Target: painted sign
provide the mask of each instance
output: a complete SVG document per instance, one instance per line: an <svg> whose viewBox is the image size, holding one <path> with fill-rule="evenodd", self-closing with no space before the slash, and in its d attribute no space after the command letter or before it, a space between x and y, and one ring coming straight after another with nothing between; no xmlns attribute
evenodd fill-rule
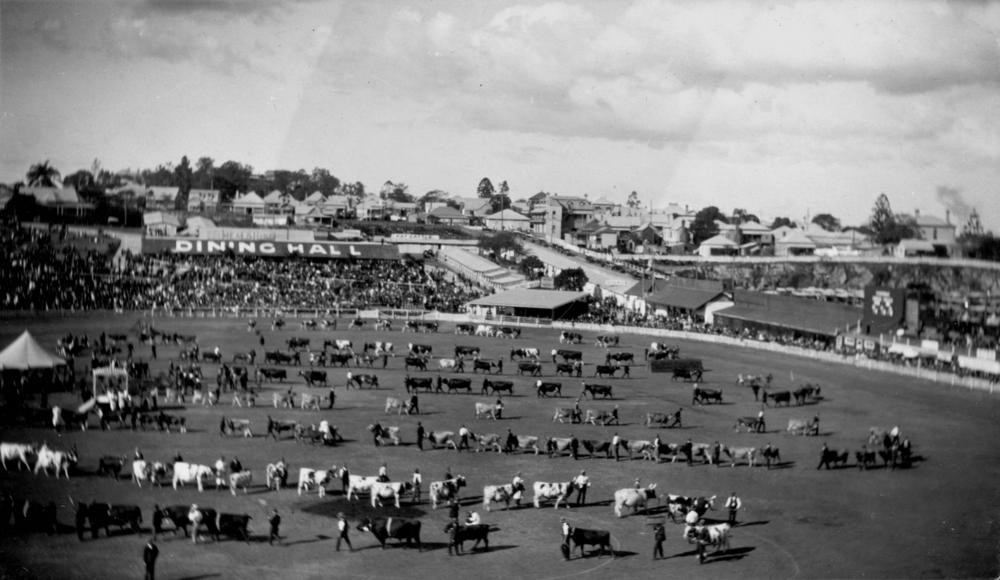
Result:
<svg viewBox="0 0 1000 580"><path fill-rule="evenodd" d="M290 242L264 241L145 238L142 244L143 254L157 254L165 252L175 254L202 255L219 255L231 252L241 256L286 257L296 255L309 258L324 259L379 259L396 260L400 258L397 248L392 245L334 242Z"/></svg>

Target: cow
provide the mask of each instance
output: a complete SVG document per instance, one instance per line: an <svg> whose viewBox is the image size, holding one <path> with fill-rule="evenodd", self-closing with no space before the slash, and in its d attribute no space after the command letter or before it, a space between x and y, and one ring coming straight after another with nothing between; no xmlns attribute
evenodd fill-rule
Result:
<svg viewBox="0 0 1000 580"><path fill-rule="evenodd" d="M300 353L295 352L288 354L278 351L267 351L265 354L265 363L282 364L290 364L294 362L296 364L301 364Z"/></svg>
<svg viewBox="0 0 1000 580"><path fill-rule="evenodd" d="M578 377L582 376L582 364L575 362L570 363L556 363L556 375L564 375L568 377L575 375Z"/></svg>
<svg viewBox="0 0 1000 580"><path fill-rule="evenodd" d="M215 528L216 532L216 536L221 535L249 542L250 538L249 529L249 523L252 518L249 514L243 514L219 513L217 517Z"/></svg>
<svg viewBox="0 0 1000 580"><path fill-rule="evenodd" d="M539 440L538 436L516 436L517 442L517 449L524 451L533 450L535 455L540 454L540 448L538 444Z"/></svg>
<svg viewBox="0 0 1000 580"><path fill-rule="evenodd" d="M536 383L536 397L544 397L554 396L561 397L561 382L544 382L539 379Z"/></svg>
<svg viewBox="0 0 1000 580"><path fill-rule="evenodd" d="M286 431L290 432L294 436L299 424L297 421L274 421L268 414L267 435L265 436L272 436L273 440L277 440L280 434Z"/></svg>
<svg viewBox="0 0 1000 580"><path fill-rule="evenodd" d="M430 356L433 349L431 345L408 343L408 350L409 354L419 356Z"/></svg>
<svg viewBox="0 0 1000 580"><path fill-rule="evenodd" d="M432 505L432 509L436 509L439 503L445 503L453 499L458 499L459 489L466 486L466 479L462 474L455 477L441 481L430 482L429 493Z"/></svg>
<svg viewBox="0 0 1000 580"><path fill-rule="evenodd" d="M486 418L495 420L499 418L502 408L501 406L495 403L491 403L475 402L475 419Z"/></svg>
<svg viewBox="0 0 1000 580"><path fill-rule="evenodd" d="M202 465L185 462L175 462L173 465L173 474L172 485L174 490L177 490L179 484L183 485L185 484L196 483L199 492L202 492L204 488L204 482L207 478L214 477L214 470L209 465Z"/></svg>
<svg viewBox="0 0 1000 580"><path fill-rule="evenodd" d="M78 458L75 447L73 451L57 451L50 448L46 445L43 445L38 452L35 466L33 472L36 476L42 470L47 476L51 468L54 472L58 480L60 472L64 473L67 479L69 479L69 468L76 465Z"/></svg>
<svg viewBox="0 0 1000 580"><path fill-rule="evenodd" d="M437 333L440 326L438 322L431 322L423 321L419 323L419 328L421 332L426 333Z"/></svg>
<svg viewBox="0 0 1000 580"><path fill-rule="evenodd" d="M299 375L303 377L307 385L311 387L316 383L323 385L327 385L327 373L324 371L299 371Z"/></svg>
<svg viewBox="0 0 1000 580"><path fill-rule="evenodd" d="M502 446L500 435L494 433L477 436L477 442L476 453L481 452L485 450L494 449L498 454L503 452L503 444Z"/></svg>
<svg viewBox="0 0 1000 580"><path fill-rule="evenodd" d="M141 509L135 505L118 505L94 502L90 504L79 504L76 510L82 510L83 514L77 514L78 521L83 516L89 524L93 539L99 538L99 530L103 528L106 535L110 537L110 526L117 526L121 532L127 526L134 533L139 533L141 529L142 518Z"/></svg>
<svg viewBox="0 0 1000 580"><path fill-rule="evenodd" d="M378 377L373 374L355 374L348 372L345 386L348 388L352 385L359 389L366 385L370 386L373 388L379 388L379 384Z"/></svg>
<svg viewBox="0 0 1000 580"><path fill-rule="evenodd" d="M650 499L657 498L656 491L656 483L651 483L645 489L627 488L620 489L615 492L614 499L614 514L619 518L623 517L623 508L629 508L634 515L638 510L644 509Z"/></svg>
<svg viewBox="0 0 1000 580"><path fill-rule="evenodd" d="M36 457L38 451L37 446L29 444L13 443L2 443L0 446L0 457L2 457L2 465L5 471L8 470L6 463L7 460L18 460L18 470L23 465L29 470L31 470L31 465L28 459Z"/></svg>
<svg viewBox="0 0 1000 580"><path fill-rule="evenodd" d="M595 457L598 453L604 453L607 458L611 458L612 454L611 442L608 440L602 441L585 439L580 442L583 448L587 451L591 458Z"/></svg>
<svg viewBox="0 0 1000 580"><path fill-rule="evenodd" d="M539 508L542 501L554 500L554 508L558 509L560 502L565 501L568 509L569 505L568 498L575 488L573 481L567 482L557 482L553 483L547 482L534 482L533 487L533 504L535 508Z"/></svg>
<svg viewBox="0 0 1000 580"><path fill-rule="evenodd" d="M328 340L324 341L324 350L329 347L335 350L340 351L349 351L353 353L353 341L346 339L335 339L333 340Z"/></svg>
<svg viewBox="0 0 1000 580"><path fill-rule="evenodd" d="M439 370L453 370L456 372L464 372L464 363L461 359L449 358L438 359Z"/></svg>
<svg viewBox="0 0 1000 580"><path fill-rule="evenodd" d="M568 437L550 437L546 440L545 447L550 458L555 454L559 454L561 455L566 452L570 451L572 442L573 439Z"/></svg>
<svg viewBox="0 0 1000 580"><path fill-rule="evenodd" d="M236 492L237 488L242 488L245 495L247 492L247 488L252 484L252 474L251 470L245 470L238 472L229 474L229 487L232 495L236 497Z"/></svg>
<svg viewBox="0 0 1000 580"><path fill-rule="evenodd" d="M611 546L611 539L610 532L602 530L595 530L579 528L572 528L569 535L569 540L572 544L571 552L579 546L581 557L584 557L584 547L588 545L593 545L599 548L599 556L603 556L606 549L614 557L614 552Z"/></svg>
<svg viewBox="0 0 1000 580"><path fill-rule="evenodd" d="M476 327L474 335L478 336L495 337L495 330L493 326L481 324Z"/></svg>
<svg viewBox="0 0 1000 580"><path fill-rule="evenodd" d="M684 531L683 536L689 543L698 542L707 545L715 546L717 552L729 549L729 541L731 534L731 525L727 523L719 523L721 524L703 525L686 525Z"/></svg>
<svg viewBox="0 0 1000 580"><path fill-rule="evenodd" d="M622 446L627 450L630 461L635 454L641 454L644 458L648 458L653 451L653 445L652 441L646 440L622 440L620 444Z"/></svg>
<svg viewBox="0 0 1000 580"><path fill-rule="evenodd" d="M456 358L460 358L466 356L476 357L480 355L481 349L476 346L456 346L454 349L454 353Z"/></svg>
<svg viewBox="0 0 1000 580"><path fill-rule="evenodd" d="M394 410L400 415L405 412L409 415L409 404L396 397L387 397L386 400L384 413L387 414Z"/></svg>
<svg viewBox="0 0 1000 580"><path fill-rule="evenodd" d="M769 392L765 391L762 396L762 400L765 405L768 405L769 398L773 402L775 406L780 406L781 402L785 404L785 406L790 406L791 402L791 391L783 391Z"/></svg>
<svg viewBox="0 0 1000 580"><path fill-rule="evenodd" d="M481 359L477 359L473 361L473 372L477 374L479 370L483 370L485 374L486 373L493 373L495 368L497 373L499 372L499 368L496 362Z"/></svg>
<svg viewBox="0 0 1000 580"><path fill-rule="evenodd" d="M36 501L30 500L14 503L12 498L8 498L10 509L13 513L15 528L24 531L43 531L50 536L58 533L57 508L56 503L51 501L46 504ZM77 531L82 541L82 527ZM9 520L4 523L3 528L10 524ZM7 512L8 519L11 514Z"/></svg>
<svg viewBox="0 0 1000 580"><path fill-rule="evenodd" d="M815 416L809 421L798 419L789 419L788 426L786 430L789 433L795 435L818 436L819 432L819 420L818 416Z"/></svg>
<svg viewBox="0 0 1000 580"><path fill-rule="evenodd" d="M382 500L392 500L396 508L400 508L400 496L413 488L411 482L379 482L377 481L372 484L370 491L371 508L382 507Z"/></svg>
<svg viewBox="0 0 1000 580"><path fill-rule="evenodd" d="M706 404L710 402L722 403L722 390L710 389L695 386L693 390L692 399L692 405L697 404Z"/></svg>
<svg viewBox="0 0 1000 580"><path fill-rule="evenodd" d="M404 363L405 371L409 371L411 367L418 369L422 371L427 371L427 362L424 358L417 356L406 356Z"/></svg>
<svg viewBox="0 0 1000 580"><path fill-rule="evenodd" d="M353 330L354 329L360 329L364 327L365 321L359 317L352 320L349 325L349 329Z"/></svg>
<svg viewBox="0 0 1000 580"><path fill-rule="evenodd" d="M187 538L189 535L188 527L198 525L193 523L189 516L191 506L185 505L175 505L166 507L161 510L165 518L171 521L174 526L175 530L182 530ZM201 523L205 525L210 535L218 539L217 518L217 512L214 508L200 507L199 510L202 516Z"/></svg>
<svg viewBox="0 0 1000 580"><path fill-rule="evenodd" d="M828 471L832 463L834 467L841 466L846 466L849 456L849 451L844 451L832 450L828 448L826 444L822 445L820 461L817 467L817 470L825 466ZM882 459L886 459L884 455Z"/></svg>
<svg viewBox="0 0 1000 580"><path fill-rule="evenodd" d="M793 391L792 394L796 402L796 404L800 406L805 404L808 398L818 398L820 393L821 387L810 384L807 384Z"/></svg>
<svg viewBox="0 0 1000 580"><path fill-rule="evenodd" d="M369 531L378 541L384 550L386 546L386 540L395 539L409 547L412 542L416 544L418 551L423 551L420 539L421 521L413 519L393 517L385 518L375 518L365 517L357 527L358 531Z"/></svg>
<svg viewBox="0 0 1000 580"><path fill-rule="evenodd" d="M282 318L277 318L272 321L271 330L277 330L282 328L287 324Z"/></svg>
<svg viewBox="0 0 1000 580"><path fill-rule="evenodd" d="M597 426L596 425L606 426L610 424L620 425L619 419L617 413L617 409L610 411L588 409L583 422Z"/></svg>
<svg viewBox="0 0 1000 580"><path fill-rule="evenodd" d="M866 470L875 467L877 458L877 452L873 449L869 449L865 446L862 450L855 453L859 470Z"/></svg>
<svg viewBox="0 0 1000 580"><path fill-rule="evenodd" d="M302 393L300 400L300 408L303 410L320 410L321 402L326 398L319 395L307 393ZM249 422L247 419L246 424L246 429L244 432L244 437L252 437L252 433L248 434L249 430Z"/></svg>
<svg viewBox="0 0 1000 580"><path fill-rule="evenodd" d="M287 377L287 371L284 369L270 368L264 367L266 368L259 368L257 371L258 376L268 380L275 380L284 381Z"/></svg>
<svg viewBox="0 0 1000 580"><path fill-rule="evenodd" d="M481 394L499 394L503 392L513 395L514 386L512 381L494 381L484 377L481 392Z"/></svg>
<svg viewBox="0 0 1000 580"><path fill-rule="evenodd" d="M132 463L132 478L136 483L138 487L142 488L142 481L147 481L156 486L158 482L156 471L157 466L163 468L163 464L150 462L143 460L134 460Z"/></svg>
<svg viewBox="0 0 1000 580"><path fill-rule="evenodd" d="M205 361L215 363L220 363L222 360L222 355L218 353L211 351L202 352L202 360Z"/></svg>
<svg viewBox="0 0 1000 580"><path fill-rule="evenodd" d="M680 428L682 427L681 418L681 410L679 410L673 413L663 413L657 412L647 413L645 423L648 428L654 425L658 427L663 426L667 428L675 427Z"/></svg>
<svg viewBox="0 0 1000 580"><path fill-rule="evenodd" d="M607 348L611 346L617 346L619 343L619 336L597 336L595 340L595 346Z"/></svg>
<svg viewBox="0 0 1000 580"><path fill-rule="evenodd" d="M607 353L605 358L606 364L611 364L613 361L619 363L629 363L633 362L635 357L633 353L627 352L623 352L619 353Z"/></svg>
<svg viewBox="0 0 1000 580"><path fill-rule="evenodd" d="M484 550L489 552L489 546L488 535L490 530L490 526L486 524L460 525L453 521L447 524L444 529L445 533L449 534L449 556L453 550L456 555L460 555L464 549L464 542L475 540L471 550L475 550L481 541L484 543Z"/></svg>
<svg viewBox="0 0 1000 580"><path fill-rule="evenodd" d="M457 444L455 440L455 433L452 431L431 431L427 436L428 441L432 447L450 447L453 449L457 450Z"/></svg>
<svg viewBox="0 0 1000 580"><path fill-rule="evenodd" d="M690 368L677 367L673 369L672 380L676 380L680 379L689 380L697 382L701 381L703 376L703 370Z"/></svg>
<svg viewBox="0 0 1000 580"><path fill-rule="evenodd" d="M666 494L668 514L673 522L685 521L690 512L694 512L699 520L709 510L714 510L716 496L706 497L701 496L695 497Z"/></svg>
<svg viewBox="0 0 1000 580"><path fill-rule="evenodd" d="M401 441L399 434L399 426L394 426L384 427L380 425L371 424L366 428L373 433L373 437L377 440L379 445L385 445L386 440L391 441L396 446L400 445Z"/></svg>
<svg viewBox="0 0 1000 580"><path fill-rule="evenodd" d="M449 394L460 390L463 390L468 393L472 393L471 379L465 378L443 378L438 376L436 389L439 393L443 390L442 387L447 387L447 391Z"/></svg>
<svg viewBox="0 0 1000 580"><path fill-rule="evenodd" d="M581 396L585 399L588 392L593 400L599 395L605 398L612 398L613 400L612 386L608 385L590 384L584 382L582 383L583 389Z"/></svg>
<svg viewBox="0 0 1000 580"><path fill-rule="evenodd" d="M748 467L754 467L757 449L754 447L737 447L723 446L722 450L730 459L732 468L734 468L737 462L742 459L746 459Z"/></svg>
<svg viewBox="0 0 1000 580"><path fill-rule="evenodd" d="M540 356L540 352L538 348L512 348L510 352L510 360L514 361L516 356L519 360L527 358L533 360L537 360Z"/></svg>
<svg viewBox="0 0 1000 580"><path fill-rule="evenodd" d="M418 331L419 325L417 321L406 321L401 328L401 333L406 333L407 331L415 333Z"/></svg>
<svg viewBox="0 0 1000 580"><path fill-rule="evenodd" d="M287 465L282 460L277 463L268 463L265 470L265 479L268 490L273 488L275 491L279 490L287 479L288 473Z"/></svg>
<svg viewBox="0 0 1000 580"><path fill-rule="evenodd" d="M314 485L317 489L318 497L324 497L326 493L326 485L334 480L337 469L335 465L328 469L324 469L300 468L297 489L298 495L302 495L303 491L308 492Z"/></svg>
<svg viewBox="0 0 1000 580"><path fill-rule="evenodd" d="M739 431L744 428L749 432L760 433L766 431L766 424L762 416L746 416L744 417L738 417L734 425L734 430Z"/></svg>
<svg viewBox="0 0 1000 580"><path fill-rule="evenodd" d="M560 343L578 344L582 343L583 338L581 333L565 331L561 331L559 338Z"/></svg>
<svg viewBox="0 0 1000 580"><path fill-rule="evenodd" d="M498 503L501 502L505 503L505 509L509 509L510 500L516 500L519 504L519 499L525 490L523 484L507 484L505 485L490 485L484 486L483 493L483 507L487 512L491 511L491 506L494 502Z"/></svg>
<svg viewBox="0 0 1000 580"><path fill-rule="evenodd" d="M126 458L124 455L120 456L110 456L106 455L99 458L98 475L109 475L118 480L122 470L126 463Z"/></svg>
<svg viewBox="0 0 1000 580"><path fill-rule="evenodd" d="M256 356L255 350L252 350L248 352L239 352L234 354L233 357L232 362L245 362L249 364L253 364Z"/></svg>
<svg viewBox="0 0 1000 580"><path fill-rule="evenodd" d="M418 378L406 376L404 379L404 387L407 393L415 393L424 388L428 393L435 387L432 378L428 377Z"/></svg>
<svg viewBox="0 0 1000 580"><path fill-rule="evenodd" d="M582 351L558 349L553 349L551 353L553 362L556 362L557 357L561 357L564 362L578 361L582 361Z"/></svg>
<svg viewBox="0 0 1000 580"><path fill-rule="evenodd" d="M470 335L475 332L475 328L472 324L460 323L456 325L455 332L456 335Z"/></svg>
<svg viewBox="0 0 1000 580"><path fill-rule="evenodd" d="M527 372L531 376L542 376L542 366L540 362L535 361L533 362L519 362L517 366L517 372L520 376Z"/></svg>

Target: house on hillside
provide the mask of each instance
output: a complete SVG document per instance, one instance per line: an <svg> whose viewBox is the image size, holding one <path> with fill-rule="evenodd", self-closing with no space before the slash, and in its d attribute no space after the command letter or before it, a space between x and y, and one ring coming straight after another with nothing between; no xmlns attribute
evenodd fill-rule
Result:
<svg viewBox="0 0 1000 580"><path fill-rule="evenodd" d="M426 219L428 223L444 225L468 225L470 217L450 206L445 205L436 208L426 214Z"/></svg>
<svg viewBox="0 0 1000 580"><path fill-rule="evenodd" d="M176 214L160 211L143 213L143 223L144 231L147 236L175 236L180 228L180 220Z"/></svg>
<svg viewBox="0 0 1000 580"><path fill-rule="evenodd" d="M731 239L725 235L720 233L715 236L704 241L698 248L697 253L703 257L720 256L734 256L739 254L739 245Z"/></svg>
<svg viewBox="0 0 1000 580"><path fill-rule="evenodd" d="M324 216L328 216L336 218L344 218L350 215L352 206L350 197L343 195L331 195L316 204L316 206Z"/></svg>
<svg viewBox="0 0 1000 580"><path fill-rule="evenodd" d="M816 248L816 244L811 240L800 230L785 226L772 231L772 236L774 240L774 255L779 257L794 256L805 256L814 255Z"/></svg>
<svg viewBox="0 0 1000 580"><path fill-rule="evenodd" d="M592 204L586 199L581 197L561 196L549 196L547 200L543 230L540 234L549 239L554 240L558 239L574 244L576 231L585 225L593 219L594 212ZM534 230L536 223L534 218L532 222ZM539 233L535 228L535 234ZM535 211L533 210L533 219Z"/></svg>
<svg viewBox="0 0 1000 580"><path fill-rule="evenodd" d="M38 206L47 210L53 215L61 217L85 217L92 214L95 208L93 204L82 201L75 187L71 186L57 187L35 186L23 186L19 191L21 195L32 196Z"/></svg>
<svg viewBox="0 0 1000 580"><path fill-rule="evenodd" d="M492 230L501 231L518 231L525 232L530 231L531 227L530 218L511 209L506 209L499 212L489 215L484 218L485 227Z"/></svg>
<svg viewBox="0 0 1000 580"><path fill-rule="evenodd" d="M217 210L221 199L221 195L219 190L209 189L190 189L188 197L188 211L195 212L209 212L213 213Z"/></svg>
<svg viewBox="0 0 1000 580"><path fill-rule="evenodd" d="M251 215L260 214L265 212L265 201L255 192L252 191L244 195L237 197L232 204L232 212L245 215Z"/></svg>
<svg viewBox="0 0 1000 580"><path fill-rule="evenodd" d="M489 199L476 197L467 197L465 198L458 198L457 201L462 208L461 212L467 216L484 218L492 212L492 205Z"/></svg>

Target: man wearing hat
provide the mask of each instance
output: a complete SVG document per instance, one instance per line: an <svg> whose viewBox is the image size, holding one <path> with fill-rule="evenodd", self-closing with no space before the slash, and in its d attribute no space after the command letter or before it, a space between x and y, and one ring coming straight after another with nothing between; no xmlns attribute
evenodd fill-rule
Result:
<svg viewBox="0 0 1000 580"><path fill-rule="evenodd" d="M338 527L338 535L336 545L336 551L340 552L341 541L345 541L349 549L353 552L353 547L349 538L349 527L343 512L339 512L337 515L338 521L337 525Z"/></svg>
<svg viewBox="0 0 1000 580"><path fill-rule="evenodd" d="M145 546L143 552L143 559L146 571L145 576L145 580L155 580L155 566L159 551L157 546L151 538Z"/></svg>
<svg viewBox="0 0 1000 580"><path fill-rule="evenodd" d="M192 525L192 542L196 544L198 541L199 528L203 518L203 515L197 504L192 504L188 514L189 521Z"/></svg>
<svg viewBox="0 0 1000 580"><path fill-rule="evenodd" d="M571 555L570 548L570 536L572 532L572 528L568 523L565 518L561 518L561 524L562 542L560 548L563 556L565 560L569 560Z"/></svg>
<svg viewBox="0 0 1000 580"><path fill-rule="evenodd" d="M279 531L281 521L281 517L279 514L277 509L273 509L269 515L268 522L270 527L269 544L273 545L273 544L276 539L280 545L281 541Z"/></svg>

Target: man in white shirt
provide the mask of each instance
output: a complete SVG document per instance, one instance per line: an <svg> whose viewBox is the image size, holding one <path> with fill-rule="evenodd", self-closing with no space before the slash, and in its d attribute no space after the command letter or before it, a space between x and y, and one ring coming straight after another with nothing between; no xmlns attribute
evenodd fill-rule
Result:
<svg viewBox="0 0 1000 580"><path fill-rule="evenodd" d="M339 553L341 541L345 541L349 549L353 552L353 547L349 538L349 527L343 512L338 513L338 535L335 548Z"/></svg>
<svg viewBox="0 0 1000 580"><path fill-rule="evenodd" d="M419 503L422 485L422 476L419 469L414 469L411 482L413 490L413 503Z"/></svg>
<svg viewBox="0 0 1000 580"><path fill-rule="evenodd" d="M580 474L573 479L573 484L577 491L576 504L577 506L585 505L586 501L586 495L589 484L589 477L587 476L585 471L581 471Z"/></svg>
<svg viewBox="0 0 1000 580"><path fill-rule="evenodd" d="M469 449L469 438L471 433L468 428L463 424L460 428L458 433L460 438L460 441L457 450L460 451L464 449Z"/></svg>
<svg viewBox="0 0 1000 580"><path fill-rule="evenodd" d="M384 462L380 467L378 471L378 481L383 482L388 482L389 480L387 473L387 467Z"/></svg>
<svg viewBox="0 0 1000 580"><path fill-rule="evenodd" d="M728 524L735 526L736 524L736 519L737 511L743 506L741 501L733 491L727 500L724 505L729 511Z"/></svg>
<svg viewBox="0 0 1000 580"><path fill-rule="evenodd" d="M466 520L466 525L480 525L481 521L479 514L476 512L468 512Z"/></svg>
<svg viewBox="0 0 1000 580"><path fill-rule="evenodd" d="M521 476L521 472L518 472L512 479L512 487L513 499L515 500L515 504L519 507L523 493L524 485L524 481Z"/></svg>
<svg viewBox="0 0 1000 580"><path fill-rule="evenodd" d="M615 457L617 463L619 461L620 455L619 448L621 444L621 439L617 432L615 433L612 439L611 443Z"/></svg>

